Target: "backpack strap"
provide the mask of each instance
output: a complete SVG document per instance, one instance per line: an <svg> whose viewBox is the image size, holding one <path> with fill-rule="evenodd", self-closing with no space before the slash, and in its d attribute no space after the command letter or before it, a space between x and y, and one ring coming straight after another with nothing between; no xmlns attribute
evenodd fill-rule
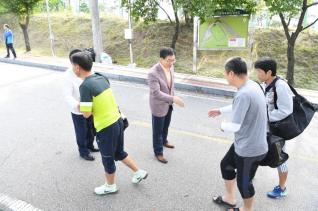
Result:
<svg viewBox="0 0 318 211"><path fill-rule="evenodd" d="M280 79L281 79L280 77L276 76L276 77L272 82L272 83L267 86L265 90L265 96L266 94L266 93L270 91L271 88L273 88L274 96L274 108L277 109L278 109L277 102L277 97L276 86L276 82Z"/></svg>
<svg viewBox="0 0 318 211"><path fill-rule="evenodd" d="M263 88L261 84L257 81L255 81L259 86L261 89L265 97L266 97L266 93ZM266 104L267 121L269 122L269 116L268 111L268 107Z"/></svg>
<svg viewBox="0 0 318 211"><path fill-rule="evenodd" d="M295 96L299 96L299 95L293 86L292 86L288 83L287 83L289 86L291 90Z"/></svg>
<svg viewBox="0 0 318 211"><path fill-rule="evenodd" d="M265 92L262 86L258 81L253 81L255 82L259 85L261 89L265 96Z"/></svg>

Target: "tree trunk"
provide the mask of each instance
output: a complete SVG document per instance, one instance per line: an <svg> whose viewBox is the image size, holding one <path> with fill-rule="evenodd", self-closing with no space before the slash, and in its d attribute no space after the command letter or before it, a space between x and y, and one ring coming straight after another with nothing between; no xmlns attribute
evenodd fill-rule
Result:
<svg viewBox="0 0 318 211"><path fill-rule="evenodd" d="M194 16L192 14L190 18L190 23L193 24L194 20Z"/></svg>
<svg viewBox="0 0 318 211"><path fill-rule="evenodd" d="M155 1L155 2L160 9L166 14L168 19L169 19L170 23L172 23L172 21L169 15L166 10L162 7L158 1Z"/></svg>
<svg viewBox="0 0 318 211"><path fill-rule="evenodd" d="M28 33L29 17L28 15L25 19L25 22L23 23L19 22L19 24L23 32L25 44L26 52L27 52L31 51L30 42Z"/></svg>
<svg viewBox="0 0 318 211"><path fill-rule="evenodd" d="M287 56L288 61L287 64L287 68L286 79L287 79L289 84L294 85L294 71L295 57L294 52L295 42L294 42L291 40L288 41Z"/></svg>
<svg viewBox="0 0 318 211"><path fill-rule="evenodd" d="M186 26L188 26L189 27L191 23L191 17L189 15L188 11L184 10L184 14Z"/></svg>
<svg viewBox="0 0 318 211"><path fill-rule="evenodd" d="M177 7L175 5L174 0L171 0L174 11L175 19L175 32L172 39L171 48L175 49L176 45L176 43L178 39L180 28L180 23L177 12Z"/></svg>

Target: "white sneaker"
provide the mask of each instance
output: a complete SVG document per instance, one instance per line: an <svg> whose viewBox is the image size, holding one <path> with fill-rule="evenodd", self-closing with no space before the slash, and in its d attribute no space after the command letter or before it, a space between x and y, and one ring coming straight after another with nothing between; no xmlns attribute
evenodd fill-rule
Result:
<svg viewBox="0 0 318 211"><path fill-rule="evenodd" d="M132 183L136 184L141 182L142 180L147 178L148 174L146 171L142 170L138 170L138 171L134 173L134 175L132 179Z"/></svg>
<svg viewBox="0 0 318 211"><path fill-rule="evenodd" d="M104 195L108 194L115 193L119 190L118 189L116 185L117 184L109 185L105 183L106 184L104 184L100 186L95 188L94 192L96 193L94 194L100 195Z"/></svg>

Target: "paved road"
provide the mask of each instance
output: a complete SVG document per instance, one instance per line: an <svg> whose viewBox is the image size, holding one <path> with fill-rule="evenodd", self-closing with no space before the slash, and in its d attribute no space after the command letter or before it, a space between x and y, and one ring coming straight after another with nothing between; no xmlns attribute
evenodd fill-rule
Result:
<svg viewBox="0 0 318 211"><path fill-rule="evenodd" d="M211 196L224 191L219 168L219 162L230 145L232 136L219 131L219 126L223 118L207 119L207 109L229 104L231 99L209 96L202 96L189 93L177 93L184 98L187 107L183 109L175 108L173 116L169 139L177 148L173 150L165 150L165 154L169 161L168 165L161 164L155 160L152 153L150 115L148 104L148 91L147 86L110 81L121 109L128 117L131 124L125 135L126 149L142 168L146 169L149 173L148 179L137 186L131 184L131 172L119 162L117 184L121 190L118 194L102 197L93 195L93 189L104 182L103 169L99 154L95 154L97 161L89 162L80 159L77 153L71 117L63 100L60 83L61 73L46 70L0 63L0 114L1 118L0 127L0 205L2 195L23 201L43 210L79 210L83 211L108 210L161 210L223 210L211 202ZM289 197L277 201L269 199L264 194L276 184L276 170L265 167L260 168L254 181L257 193L256 197L255 210L318 210L318 146L317 142L318 132L318 117L317 114L308 129L295 140L288 142L290 154L290 176L288 181Z"/></svg>

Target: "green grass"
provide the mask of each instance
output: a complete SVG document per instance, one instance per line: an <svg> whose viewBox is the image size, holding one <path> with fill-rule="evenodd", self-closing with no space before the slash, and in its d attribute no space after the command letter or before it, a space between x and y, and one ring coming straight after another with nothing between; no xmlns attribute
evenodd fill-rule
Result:
<svg viewBox="0 0 318 211"><path fill-rule="evenodd" d="M256 30L252 35L254 42L252 51L248 50L224 51L202 51L198 52L198 75L217 77L223 77L223 67L226 60L230 57L235 56L239 56L243 57L247 60L249 67L252 67L252 62L262 56L269 56L275 58L279 64L279 74L285 76L287 63L286 54L286 48L287 44L283 31L275 29L268 29L264 30ZM88 47L92 47L92 37L90 16L86 14L74 17L71 13L56 13L52 14L52 27L56 41L55 42L55 48L57 56L66 57L71 49ZM160 22L147 25L140 23L134 23L134 30L133 51L136 64L140 67L148 68L158 61L159 53L159 49L164 46L170 46L172 37L174 32L174 25L166 22ZM318 90L318 68L317 64L318 52L318 33L310 33L309 31L304 33L299 37L295 52L296 57L295 72L295 80L298 87ZM128 25L126 20L106 14L102 14L101 21L104 51L110 54L117 64L127 65L130 61L129 56L129 48L127 40L124 39L124 30ZM29 33L32 51L34 55L51 55L46 14L37 14L32 17L29 28ZM182 25L178 41L176 46L177 54L177 62L175 65L175 71L185 73L192 73L192 29ZM22 32L13 16L0 16L0 26L4 23L9 23L12 27L15 33L15 45L17 49L24 50L24 41ZM256 78L255 73L251 71L252 78Z"/></svg>

